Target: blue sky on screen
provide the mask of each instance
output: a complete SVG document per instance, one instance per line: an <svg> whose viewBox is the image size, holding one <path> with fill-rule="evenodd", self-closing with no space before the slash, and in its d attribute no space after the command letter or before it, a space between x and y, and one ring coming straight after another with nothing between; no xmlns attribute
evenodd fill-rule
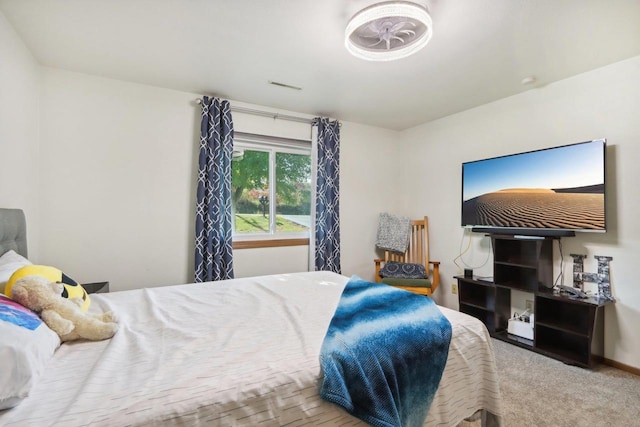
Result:
<svg viewBox="0 0 640 427"><path fill-rule="evenodd" d="M464 164L463 200L468 200L483 194L510 188L525 188L529 189L540 188L568 188L600 184L604 183L603 151L603 141L599 140L538 151L471 162Z"/></svg>

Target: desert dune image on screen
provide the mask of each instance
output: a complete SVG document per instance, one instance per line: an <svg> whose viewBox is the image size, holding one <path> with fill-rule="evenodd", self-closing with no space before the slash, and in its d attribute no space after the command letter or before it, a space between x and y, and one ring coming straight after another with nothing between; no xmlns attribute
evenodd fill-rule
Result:
<svg viewBox="0 0 640 427"><path fill-rule="evenodd" d="M604 170L604 140L599 140L538 151L471 162L463 163L463 188L462 225L502 227L605 231Z"/></svg>

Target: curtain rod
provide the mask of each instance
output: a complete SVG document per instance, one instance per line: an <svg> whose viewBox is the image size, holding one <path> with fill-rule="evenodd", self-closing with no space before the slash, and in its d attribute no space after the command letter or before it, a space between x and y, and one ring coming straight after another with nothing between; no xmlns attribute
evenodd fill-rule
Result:
<svg viewBox="0 0 640 427"><path fill-rule="evenodd" d="M310 124L314 124L316 119L311 119L300 117L282 114L260 110L243 107L236 107L232 106L231 109L233 111L249 114L273 118L274 119L280 119L298 122ZM202 104L202 99L197 97L196 103L200 105Z"/></svg>

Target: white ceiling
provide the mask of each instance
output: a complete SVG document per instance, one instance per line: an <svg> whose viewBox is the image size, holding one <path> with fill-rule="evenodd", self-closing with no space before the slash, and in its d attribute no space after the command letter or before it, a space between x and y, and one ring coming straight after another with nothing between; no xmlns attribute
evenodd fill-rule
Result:
<svg viewBox="0 0 640 427"><path fill-rule="evenodd" d="M42 65L201 94L221 96L228 99L400 130L640 54L640 0L417 0L429 8L434 22L434 35L428 46L414 56L390 63L367 62L350 56L343 45L344 29L350 17L361 8L376 2L369 0L0 0L0 9ZM300 91L269 85L269 80L302 87ZM522 78L536 76L535 85L521 85Z"/></svg>

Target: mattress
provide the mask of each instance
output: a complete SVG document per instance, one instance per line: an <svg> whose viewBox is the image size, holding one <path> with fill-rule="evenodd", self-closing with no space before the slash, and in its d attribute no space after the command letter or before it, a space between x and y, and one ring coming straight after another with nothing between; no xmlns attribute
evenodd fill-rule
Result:
<svg viewBox="0 0 640 427"><path fill-rule="evenodd" d="M156 425L169 426L206 424L213 426L245 425L278 426L329 425L365 425L339 407L320 398L318 392L322 376L319 355L324 336L348 278L331 272L309 272L237 279L203 284L189 284L92 295L92 310L113 310L118 317L120 329L112 339L106 341L65 343L57 350L45 374L37 381L28 398L14 408L0 413L0 426ZM452 324L453 336L443 377L424 426L453 426L480 409L499 417L502 411L495 361L488 332L478 319L443 307L439 308Z"/></svg>

